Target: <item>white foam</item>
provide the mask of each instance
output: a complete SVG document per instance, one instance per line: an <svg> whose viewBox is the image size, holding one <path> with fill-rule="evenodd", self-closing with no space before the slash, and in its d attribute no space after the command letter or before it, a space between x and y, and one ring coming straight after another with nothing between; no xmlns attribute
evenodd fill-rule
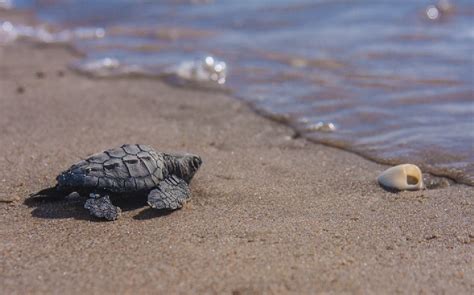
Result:
<svg viewBox="0 0 474 295"><path fill-rule="evenodd" d="M181 64L171 70L173 72L177 75L178 78L183 79L189 81L201 83L206 82L216 83L220 85L225 84L226 80L227 70L227 66L225 62L218 60L211 56L207 56L201 60L189 61L182 62Z"/></svg>
<svg viewBox="0 0 474 295"><path fill-rule="evenodd" d="M97 39L105 37L106 33L103 28L94 28L82 27L69 30L62 30L58 32L54 32L47 29L44 25L34 26L19 24L14 24L8 21L0 22L0 43L5 43L12 42L19 39L26 39L43 43L65 43L81 39Z"/></svg>

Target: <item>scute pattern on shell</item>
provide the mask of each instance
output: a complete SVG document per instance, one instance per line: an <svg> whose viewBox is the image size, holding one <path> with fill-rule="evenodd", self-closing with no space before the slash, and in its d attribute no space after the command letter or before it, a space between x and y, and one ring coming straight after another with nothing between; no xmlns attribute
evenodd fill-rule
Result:
<svg viewBox="0 0 474 295"><path fill-rule="evenodd" d="M158 184L166 175L163 154L155 151L149 146L132 144L134 145L124 145L118 148L110 149L94 155L71 166L71 168L59 175L57 179L58 183L61 187L67 187L93 189L97 189L114 192L126 192L148 190L155 188Z"/></svg>

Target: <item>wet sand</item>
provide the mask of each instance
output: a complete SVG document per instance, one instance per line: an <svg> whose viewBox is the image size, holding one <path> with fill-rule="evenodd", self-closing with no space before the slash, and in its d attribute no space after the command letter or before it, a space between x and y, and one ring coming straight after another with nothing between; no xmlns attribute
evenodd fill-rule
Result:
<svg viewBox="0 0 474 295"><path fill-rule="evenodd" d="M472 187L457 185L435 190L393 193L382 190L375 182L376 176L386 168L350 153L298 139L292 139L290 129L254 114L247 106L222 94L174 88L152 79L93 79L80 76L66 69L75 56L61 48L37 48L33 45L22 44L0 47L0 248L0 294L26 293L109 294L123 293L148 294L373 293L428 293L469 294L474 289ZM124 213L116 222L101 222L91 217L83 207L84 199L55 200L49 199L30 200L29 195L53 185L57 174L82 157L124 143L144 143L165 151L189 151L203 156L204 164L192 183L192 200L181 210L166 215L147 208L141 200L119 201Z"/></svg>

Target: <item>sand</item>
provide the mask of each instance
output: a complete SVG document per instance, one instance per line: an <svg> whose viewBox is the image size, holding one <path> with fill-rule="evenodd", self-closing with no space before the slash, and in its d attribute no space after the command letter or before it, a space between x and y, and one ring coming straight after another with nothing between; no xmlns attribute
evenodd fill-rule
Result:
<svg viewBox="0 0 474 295"><path fill-rule="evenodd" d="M427 191L392 193L381 189L374 180L385 167L344 151L290 137L294 133L288 128L259 116L239 101L220 93L174 88L152 79L91 79L72 73L66 65L78 58L63 48L42 48L29 44L15 44L0 48L0 259L0 293L92 294L250 294L273 293L283 294L346 293L366 294L405 293L472 294L474 287L473 248L473 188L462 185ZM124 213L116 222L103 222L90 217L81 198L30 200L29 195L55 184L55 176L80 158L125 143L144 143L165 151L189 151L203 156L204 164L192 182L192 200L181 210L166 214L146 208L142 200L119 201Z"/></svg>

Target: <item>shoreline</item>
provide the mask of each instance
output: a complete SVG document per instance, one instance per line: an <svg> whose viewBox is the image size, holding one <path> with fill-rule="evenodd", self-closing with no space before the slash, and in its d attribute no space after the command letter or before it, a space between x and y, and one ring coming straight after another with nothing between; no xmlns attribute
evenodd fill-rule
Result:
<svg viewBox="0 0 474 295"><path fill-rule="evenodd" d="M324 132L318 132L312 133L296 119L291 119L282 115L273 114L266 110L241 97L228 88L224 88L217 90L230 95L234 98L246 104L259 115L290 127L294 132L294 137L301 136L308 140L317 144L321 144L353 153L366 159L383 165L392 166L407 163L418 165L424 173L431 175L435 182L453 183L466 185L474 187L474 178L468 173L469 167L462 168L459 162L457 168L439 164L433 163L432 159L444 159L448 160L456 158L455 152L439 152L430 159L428 151L424 157L422 152L405 153L411 156L407 158L402 156L391 157L376 151L372 151L370 146L360 146L346 139L332 139L319 136ZM80 68L76 68L75 71L91 79L145 79L158 80L173 87L179 87L187 83L191 84L191 82L180 82L171 73L156 74L156 76L150 72L142 72L122 73L118 70L119 73L113 74L109 77L108 74L96 74ZM0 10L0 16L4 19L37 27L39 23L33 13L33 11L12 9L14 10ZM71 43L43 43L28 39L28 42L33 43L33 46L41 48L59 47L68 50L72 55L77 56L85 57L86 53L81 51ZM190 91L212 91L212 87L199 85L195 85L195 87L190 87ZM60 29L57 25L48 24L53 28Z"/></svg>
<svg viewBox="0 0 474 295"><path fill-rule="evenodd" d="M322 145L356 155L366 160L388 167L405 164L415 164L422 170L424 179L431 183L433 185L429 189L433 188L444 187L452 185L464 185L472 187L474 184L468 176L459 176L456 178L447 174L447 173L435 167L428 168L431 171L426 171L426 166L418 163L413 163L406 161L401 161L397 160L380 158L376 156L367 155L358 149L351 149L336 143L323 140L320 140L306 136L286 118L284 116L280 116L270 113L263 109L256 108L250 103L243 101L246 105L258 115L278 124L281 124L290 128L293 132L292 139L302 138L316 145Z"/></svg>
<svg viewBox="0 0 474 295"><path fill-rule="evenodd" d="M217 88L213 89L213 86L197 85L191 86L192 82L185 82L171 74L153 74L144 72L128 73L117 73L110 76L107 74L95 73L79 68L75 68L74 71L91 79L143 79L158 80L172 87L182 87L191 91L218 91L221 93L227 94L245 104L257 114L278 123L283 124L292 129L294 133L294 137L303 137L307 140L317 144L321 144L352 153L379 164L391 166L409 163L419 166L426 175L436 183L442 182L448 185L453 182L457 184L462 184L474 187L474 181L472 177L465 169L447 168L440 164L439 165L431 163L433 158L418 159L409 157L408 159L401 156L393 158L381 155L377 152L366 152L371 147L358 146L346 140L334 140L322 137L320 138L317 131L313 137L308 128L303 126L295 119L293 120L283 115L274 114L263 108L258 107L248 100L233 94L231 89L227 88ZM22 23L38 27L38 21L31 11L13 9L13 10L0 10L0 17L12 21L16 21L20 19L19 23ZM79 49L71 43L44 43L31 40L24 40L39 48L46 48L57 47L65 49L75 56L85 57L87 54ZM456 158L456 155L446 155L439 157L442 159ZM429 155L430 151L422 151L420 155L424 154ZM57 25L53 25L56 29L58 29ZM190 87L186 87L187 83Z"/></svg>
<svg viewBox="0 0 474 295"><path fill-rule="evenodd" d="M377 186L375 178L385 167L346 151L310 142L302 138L292 139L293 129L257 115L247 105L224 94L175 88L156 80L135 78L95 79L79 76L66 67L74 57L63 48L37 48L30 44L12 44L0 48L0 133L2 153L0 164L1 196L14 202L0 202L2 270L0 277L0 293L105 292L233 293L237 294L341 292L360 293L410 293L419 292L468 294L474 285L472 267L472 188L459 184L440 189L392 194ZM135 200L120 204L125 214L115 222L96 222L82 206L84 199L74 200L27 202L28 195L52 185L57 174L82 157L124 143L144 143L165 151L184 150L202 155L204 163L191 186L193 199L181 210L162 216Z"/></svg>

